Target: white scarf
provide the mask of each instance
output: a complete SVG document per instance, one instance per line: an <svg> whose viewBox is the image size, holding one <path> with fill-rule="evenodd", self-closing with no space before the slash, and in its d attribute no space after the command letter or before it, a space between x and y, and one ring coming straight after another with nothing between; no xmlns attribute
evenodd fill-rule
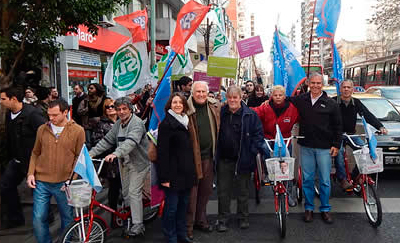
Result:
<svg viewBox="0 0 400 243"><path fill-rule="evenodd" d="M183 115L180 115L176 113L171 109L169 109L168 112L170 114L179 122L187 129L188 129L188 124L189 120L187 115L183 113L181 114Z"/></svg>

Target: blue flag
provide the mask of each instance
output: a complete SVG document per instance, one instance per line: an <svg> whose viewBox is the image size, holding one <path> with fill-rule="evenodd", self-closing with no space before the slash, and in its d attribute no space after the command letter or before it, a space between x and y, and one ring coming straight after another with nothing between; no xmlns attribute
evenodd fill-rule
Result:
<svg viewBox="0 0 400 243"><path fill-rule="evenodd" d="M286 95L289 96L293 95L293 94L296 89L298 84L305 80L306 76L304 70L301 66L297 60L295 56L289 48L285 43L280 41L278 31L275 31L274 35L273 52L274 79L274 85L283 85L286 89Z"/></svg>
<svg viewBox="0 0 400 243"><path fill-rule="evenodd" d="M153 106L153 110L150 121L149 126L149 134L152 140L156 143L158 132L158 126L165 117L165 113L164 109L167 102L169 98L171 91L171 81L172 66L167 70L163 71L167 73L162 80L154 98L152 106ZM171 50L168 57L166 64L166 69L174 57L175 56L175 52Z"/></svg>
<svg viewBox="0 0 400 243"><path fill-rule="evenodd" d="M283 157L290 156L288 151L283 137L279 127L277 123L276 125L276 132L274 144L274 149L273 153L274 157Z"/></svg>
<svg viewBox="0 0 400 243"><path fill-rule="evenodd" d="M96 192L100 192L102 190L102 186L99 180L97 173L95 169L87 148L85 144L84 144L82 148L74 169L74 172L78 174L82 177L82 179L89 183Z"/></svg>
<svg viewBox="0 0 400 243"><path fill-rule="evenodd" d="M316 28L316 33L318 38L324 38L333 39L335 34L340 13L341 5L341 0L317 0L315 8L315 15L319 20L318 26Z"/></svg>
<svg viewBox="0 0 400 243"><path fill-rule="evenodd" d="M337 94L340 95L340 86L344 79L343 68L342 62L340 56L338 52L335 44L333 40L332 39L333 57L333 78L336 82L335 83L337 91Z"/></svg>
<svg viewBox="0 0 400 243"><path fill-rule="evenodd" d="M371 157L374 161L378 158L376 152L377 145L377 141L375 136L371 129L371 127L366 121L364 117L362 117L362 121L364 126L365 134L366 132L366 137L368 142L369 152Z"/></svg>

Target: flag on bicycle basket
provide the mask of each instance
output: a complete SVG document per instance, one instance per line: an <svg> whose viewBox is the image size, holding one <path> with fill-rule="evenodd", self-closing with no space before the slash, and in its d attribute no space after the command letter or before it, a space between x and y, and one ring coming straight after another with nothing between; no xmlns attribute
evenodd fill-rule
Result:
<svg viewBox="0 0 400 243"><path fill-rule="evenodd" d="M274 149L273 153L274 157L285 157L290 156L289 152L287 148L283 137L279 127L277 123L276 126L276 134L274 144Z"/></svg>
<svg viewBox="0 0 400 243"><path fill-rule="evenodd" d="M88 182L96 192L100 192L102 190L102 186L99 180L98 176L87 148L85 144L84 144L82 148L74 169L74 172L80 175L84 181Z"/></svg>
<svg viewBox="0 0 400 243"><path fill-rule="evenodd" d="M315 7L315 15L319 21L318 25L316 28L316 33L318 38L324 38L333 39L335 34L340 13L341 5L341 0L317 0Z"/></svg>
<svg viewBox="0 0 400 243"><path fill-rule="evenodd" d="M366 121L364 117L362 117L362 121L363 123L366 136L368 143L369 151L370 155L373 160L374 161L378 159L378 157L376 153L377 143L376 137L375 136L371 129L371 125L369 125Z"/></svg>

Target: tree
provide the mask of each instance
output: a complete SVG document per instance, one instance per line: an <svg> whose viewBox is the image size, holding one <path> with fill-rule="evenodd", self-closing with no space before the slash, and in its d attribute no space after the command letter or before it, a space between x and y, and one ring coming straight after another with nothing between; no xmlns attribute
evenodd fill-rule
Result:
<svg viewBox="0 0 400 243"><path fill-rule="evenodd" d="M87 0L83 1L71 0L1 0L0 11L0 50L2 75L0 79L0 87L5 87L10 85L14 76L23 66L36 65L40 63L42 57L47 57L51 60L54 54L58 51L60 47L56 41L56 37L67 34L69 32L77 32L78 25L82 24L86 25L91 33L96 34L98 29L99 19L102 16L113 12L118 4L128 4L130 0Z"/></svg>
<svg viewBox="0 0 400 243"><path fill-rule="evenodd" d="M377 2L374 6L375 12L369 20L369 22L374 24L378 26L378 29L382 28L384 30L391 29L389 28L397 27L399 22L400 22L400 0L377 0Z"/></svg>

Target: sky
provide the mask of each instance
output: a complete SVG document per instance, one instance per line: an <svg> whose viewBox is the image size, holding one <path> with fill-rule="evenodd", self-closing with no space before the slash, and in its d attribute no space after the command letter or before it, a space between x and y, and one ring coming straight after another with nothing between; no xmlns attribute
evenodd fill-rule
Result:
<svg viewBox="0 0 400 243"><path fill-rule="evenodd" d="M283 33L288 33L293 23L296 25L296 47L300 52L301 12L301 4L302 0L246 0L248 11L249 14L254 12L255 16L255 29L256 35L260 35L263 42L264 53L257 56L256 59L261 61L263 66L268 72L271 68L269 52L272 42L273 33L276 24ZM371 7L377 0L341 0L341 12L338 23L335 39L337 41L344 39L352 41L358 40L356 41L364 40L366 36L366 19L372 15L373 11Z"/></svg>

